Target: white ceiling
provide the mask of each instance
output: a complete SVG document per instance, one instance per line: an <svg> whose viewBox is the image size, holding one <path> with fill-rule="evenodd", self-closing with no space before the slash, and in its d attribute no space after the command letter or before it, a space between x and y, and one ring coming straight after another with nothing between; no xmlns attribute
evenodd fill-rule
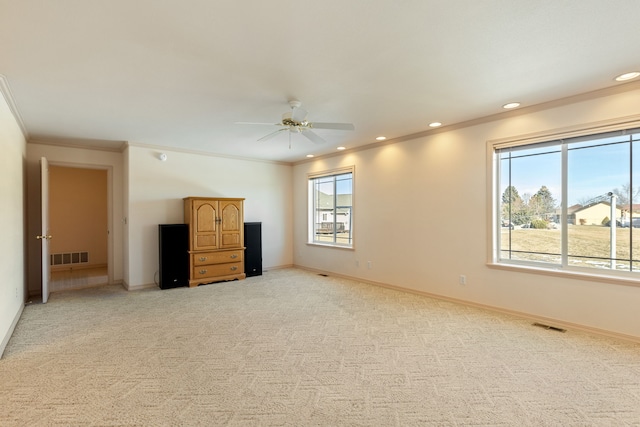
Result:
<svg viewBox="0 0 640 427"><path fill-rule="evenodd" d="M334 152L338 144L349 148L374 143L377 135L395 138L427 130L429 122L436 121L449 125L499 113L504 103L516 100L527 106L620 84L612 80L617 74L640 69L640 1L634 0L107 0L0 0L0 74L4 74L30 139L64 138L90 140L124 141L260 159L294 162L311 153L320 155ZM278 123L292 98L301 100L312 121L354 123L355 132L316 130L328 143L319 146L294 133L290 149L286 132L267 142L256 141L277 127L238 125L238 121Z"/></svg>

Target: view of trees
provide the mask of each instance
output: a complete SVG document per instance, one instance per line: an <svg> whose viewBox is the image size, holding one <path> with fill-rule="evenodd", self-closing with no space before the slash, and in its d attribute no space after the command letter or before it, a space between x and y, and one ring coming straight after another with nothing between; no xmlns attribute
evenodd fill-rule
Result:
<svg viewBox="0 0 640 427"><path fill-rule="evenodd" d="M622 185L618 188L613 189L612 191L617 197L617 205L627 205L631 204L631 200L630 196L631 194L634 203L640 202L640 187L632 188L630 184L627 183ZM587 205L589 201L598 196L594 197L585 197L579 200L579 204L583 205Z"/></svg>
<svg viewBox="0 0 640 427"><path fill-rule="evenodd" d="M544 184L533 196L526 193L521 196L515 186L508 186L502 194L502 198L501 211L503 220L507 221L510 220L513 225L519 225L528 224L536 220L543 220L547 221L556 213L556 209L559 207L551 192ZM632 201L636 203L640 202L640 187L632 189L630 184L624 184L617 188L611 190L617 197L617 205L630 205ZM581 205L586 206L598 196L593 197L584 197L577 202Z"/></svg>
<svg viewBox="0 0 640 427"><path fill-rule="evenodd" d="M535 220L547 220L555 214L556 206L556 201L547 187L543 185L533 196L525 194L521 197L514 186L508 186L502 194L502 218L505 220L510 220L513 225L520 225L529 223Z"/></svg>

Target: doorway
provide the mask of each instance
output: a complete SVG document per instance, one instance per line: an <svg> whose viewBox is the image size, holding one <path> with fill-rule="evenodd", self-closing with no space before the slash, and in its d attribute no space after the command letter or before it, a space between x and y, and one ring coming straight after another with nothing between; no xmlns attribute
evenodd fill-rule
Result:
<svg viewBox="0 0 640 427"><path fill-rule="evenodd" d="M49 165L49 216L51 235L55 237L50 242L50 253L51 279L49 287L51 292L99 286L108 284L108 171L104 169L90 169Z"/></svg>

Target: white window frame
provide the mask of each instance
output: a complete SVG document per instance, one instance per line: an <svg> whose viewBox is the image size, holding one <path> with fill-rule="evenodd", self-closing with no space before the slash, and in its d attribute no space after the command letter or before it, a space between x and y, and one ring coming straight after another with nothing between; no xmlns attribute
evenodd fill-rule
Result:
<svg viewBox="0 0 640 427"><path fill-rule="evenodd" d="M307 174L308 188L308 235L307 244L311 245L324 246L346 249L354 249L354 216L355 194L355 165L346 167ZM351 173L352 185L351 191L350 222L350 243L348 244L315 240L315 216L314 185L315 179L347 174ZM334 202L334 212L336 206ZM334 219L337 216L332 215Z"/></svg>
<svg viewBox="0 0 640 427"><path fill-rule="evenodd" d="M595 281L635 286L640 287L640 272L621 272L621 271L574 268L563 265L552 265L546 266L541 263L529 263L522 261L501 260L499 254L500 249L499 240L501 213L500 206L501 196L500 192L499 159L496 150L506 148L560 140L636 128L640 128L640 114L619 119L609 120L537 133L487 141L486 146L486 163L488 168L487 181L488 202L487 207L487 265L492 268L564 277L568 277ZM567 191L566 173L563 173L562 191L565 195ZM567 210L563 204L562 215L562 224L566 223ZM563 238L562 254L566 257L566 234ZM566 171L567 164L563 164L562 168Z"/></svg>

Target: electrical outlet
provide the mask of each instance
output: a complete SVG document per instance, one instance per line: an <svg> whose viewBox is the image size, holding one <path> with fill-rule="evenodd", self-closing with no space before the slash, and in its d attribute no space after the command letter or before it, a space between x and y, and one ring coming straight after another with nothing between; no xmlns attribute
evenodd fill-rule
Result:
<svg viewBox="0 0 640 427"><path fill-rule="evenodd" d="M358 267L359 267L359 260L356 260L355 262L355 266Z"/></svg>
<svg viewBox="0 0 640 427"><path fill-rule="evenodd" d="M372 263L371 261L367 261L367 268L370 269L372 268Z"/></svg>
<svg viewBox="0 0 640 427"><path fill-rule="evenodd" d="M467 279L465 275L460 275L459 278L459 284L464 285L468 284L467 283Z"/></svg>

